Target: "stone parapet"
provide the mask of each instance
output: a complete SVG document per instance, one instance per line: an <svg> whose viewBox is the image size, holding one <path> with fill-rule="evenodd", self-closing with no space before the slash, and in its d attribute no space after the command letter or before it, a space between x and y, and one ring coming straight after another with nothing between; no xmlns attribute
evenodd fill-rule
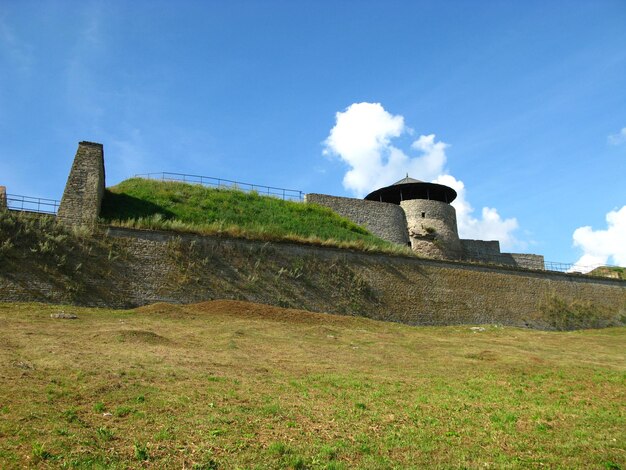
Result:
<svg viewBox="0 0 626 470"><path fill-rule="evenodd" d="M514 261L516 266L529 269L535 269L542 270L545 268L545 264L544 257L541 255L532 254L512 253L507 253Z"/></svg>
<svg viewBox="0 0 626 470"><path fill-rule="evenodd" d="M461 239L460 241L467 259L478 261L482 261L484 260L489 261L493 256L497 256L501 254L499 241L495 240L487 241L483 240Z"/></svg>

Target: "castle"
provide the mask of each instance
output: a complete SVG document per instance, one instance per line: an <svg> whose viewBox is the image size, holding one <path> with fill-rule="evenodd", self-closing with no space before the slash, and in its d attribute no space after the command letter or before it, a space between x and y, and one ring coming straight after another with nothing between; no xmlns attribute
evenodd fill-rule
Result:
<svg viewBox="0 0 626 470"><path fill-rule="evenodd" d="M458 195L454 189L444 185L425 182L410 178L408 176L391 185L376 190L367 195L364 200L318 194L306 194L306 201L328 207L340 215L366 228L375 235L390 242L409 246L417 253L428 258L495 263L532 269L544 269L544 256L531 254L501 253L498 240L489 241L465 239L459 239L455 209L451 204Z"/></svg>
<svg viewBox="0 0 626 470"><path fill-rule="evenodd" d="M427 258L495 263L532 269L544 269L544 261L541 255L501 253L498 241L488 241L459 239L455 209L451 204L457 195L454 189L444 185L415 180L407 177L389 186L378 189L367 195L364 200L319 194L307 194L304 201L327 207L342 216L366 228L375 235L392 243L410 246L416 253ZM104 153L102 143L80 142L65 189L58 213L59 220L72 224L84 224L95 223L99 215L105 187Z"/></svg>
<svg viewBox="0 0 626 470"><path fill-rule="evenodd" d="M96 236L106 238L106 245L90 244L85 251L77 250L65 264L51 263L32 249L5 266L0 276L0 301L40 301L126 308L157 302L189 303L215 299L240 299L280 306L292 306L311 311L356 315L417 325L479 324L490 323L539 328L575 328L623 325L626 311L626 281L544 270L541 256L499 253L499 242L459 239L454 208L450 204L457 196L452 188L407 178L371 193L364 200L316 194L306 194L306 201L327 206L390 242L410 246L423 256L396 256L313 245L206 236L196 234L105 226ZM105 189L104 152L101 143L80 142L56 218L68 227L97 224ZM281 275L304 266L297 276ZM33 220L51 217L38 213ZM0 187L0 207L5 199Z"/></svg>

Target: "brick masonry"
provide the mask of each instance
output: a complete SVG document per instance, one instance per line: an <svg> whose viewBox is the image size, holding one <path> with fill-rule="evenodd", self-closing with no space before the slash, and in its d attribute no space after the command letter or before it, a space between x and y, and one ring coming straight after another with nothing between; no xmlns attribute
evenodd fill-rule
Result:
<svg viewBox="0 0 626 470"><path fill-rule="evenodd" d="M92 225L96 223L100 213L101 204L105 188L104 152L102 144L82 141L79 145L65 188L57 216L60 221L68 225Z"/></svg>

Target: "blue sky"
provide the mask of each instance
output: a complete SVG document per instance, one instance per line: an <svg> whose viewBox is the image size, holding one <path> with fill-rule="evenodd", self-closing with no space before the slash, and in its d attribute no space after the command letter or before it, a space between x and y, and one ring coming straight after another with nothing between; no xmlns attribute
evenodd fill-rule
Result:
<svg viewBox="0 0 626 470"><path fill-rule="evenodd" d="M327 194L353 196L361 193L344 180L351 170L366 177L368 158L378 159L380 179L362 179L361 184L388 184L406 175L426 180L446 176L464 184L464 223L473 238L490 238L502 233L504 249L541 253L549 260L572 262L587 254L617 264L625 264L626 174L626 11L625 1L447 1L214 1L52 2L0 1L0 182L10 193L59 199L79 140L103 142L109 186L137 173L170 171L211 176ZM379 136L358 155L348 143L333 147L329 138L342 116L354 118L352 138ZM436 173L415 174L429 158L439 158ZM376 126L402 119L402 126L386 133ZM393 152L403 155L398 165L388 163Z"/></svg>

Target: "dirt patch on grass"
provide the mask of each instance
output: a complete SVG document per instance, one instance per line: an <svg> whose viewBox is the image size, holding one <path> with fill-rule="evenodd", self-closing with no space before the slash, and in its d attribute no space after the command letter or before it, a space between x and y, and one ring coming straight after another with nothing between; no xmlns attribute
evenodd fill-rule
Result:
<svg viewBox="0 0 626 470"><path fill-rule="evenodd" d="M215 300L188 305L185 309L195 312L206 314L217 314L233 316L244 318L260 318L273 321L303 324L320 324L320 322L326 325L343 325L345 326L354 325L363 321L363 319L323 313L315 313L304 310L278 307L262 304L242 301L228 300Z"/></svg>
<svg viewBox="0 0 626 470"><path fill-rule="evenodd" d="M156 303L140 307L133 310L134 312L143 314L163 316L169 318L188 318L192 313L183 305L179 305L163 302Z"/></svg>
<svg viewBox="0 0 626 470"><path fill-rule="evenodd" d="M124 330L112 333L115 339L121 342L135 343L155 345L167 345L172 344L172 341L165 337L151 331L141 330Z"/></svg>

